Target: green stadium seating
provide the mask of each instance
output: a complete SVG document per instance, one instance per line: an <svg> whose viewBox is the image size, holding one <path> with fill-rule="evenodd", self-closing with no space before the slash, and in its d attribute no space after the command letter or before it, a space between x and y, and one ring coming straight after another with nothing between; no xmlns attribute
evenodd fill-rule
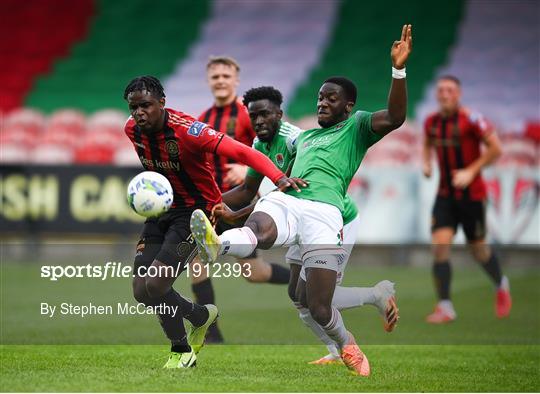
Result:
<svg viewBox="0 0 540 394"><path fill-rule="evenodd" d="M74 107L90 113L103 108L114 108L127 109L122 97L124 88L128 81L135 76L143 74L152 74L160 77L168 75L178 61L187 55L189 47L198 36L202 23L207 16L210 8L208 0L163 0L150 3L144 0L134 0L117 2L101 0L96 3L96 13L87 37L72 48L70 56L59 60L55 63L51 72L37 79L32 90L26 99L25 104L49 112L59 108Z"/></svg>
<svg viewBox="0 0 540 394"><path fill-rule="evenodd" d="M407 66L408 76L409 114L413 115L415 105L422 97L425 86L434 76L437 68L446 62L449 50L456 39L456 29L462 16L464 6L462 1L434 2L427 2L420 0L401 2L388 1L364 2L353 0L345 0L341 7L338 21L335 26L333 35L318 66L311 72L288 105L287 112L292 118L298 118L315 113L315 101L318 90L323 80L332 75L343 75L352 79L358 86L357 108L372 111L385 108L391 75L390 48L394 40L399 39L402 25L408 23L413 24L413 52Z"/></svg>

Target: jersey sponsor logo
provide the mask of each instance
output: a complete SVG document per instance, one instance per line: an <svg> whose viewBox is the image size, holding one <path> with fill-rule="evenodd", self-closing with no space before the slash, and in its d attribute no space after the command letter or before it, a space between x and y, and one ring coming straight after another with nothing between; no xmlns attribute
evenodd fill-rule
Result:
<svg viewBox="0 0 540 394"><path fill-rule="evenodd" d="M157 169L168 170L168 169L178 171L180 170L180 164L179 162L167 161L162 161L152 160L148 159L143 156L140 156L139 158L144 167L151 170Z"/></svg>
<svg viewBox="0 0 540 394"><path fill-rule="evenodd" d="M166 145L166 150L170 153L168 154L177 155L179 152L179 150L177 142L175 141L169 140L171 141L167 141L165 145Z"/></svg>
<svg viewBox="0 0 540 394"><path fill-rule="evenodd" d="M203 123L198 121L194 121L190 127L188 131L188 134L193 136L195 137L199 137L203 131L206 126L207 128L207 125Z"/></svg>
<svg viewBox="0 0 540 394"><path fill-rule="evenodd" d="M327 146L331 143L332 137L328 135L324 135L326 136L317 137L305 142L303 145L303 149L308 149L314 147L323 146Z"/></svg>
<svg viewBox="0 0 540 394"><path fill-rule="evenodd" d="M275 158L276 162L279 167L282 168L284 164L284 158L283 154L279 153L275 155Z"/></svg>

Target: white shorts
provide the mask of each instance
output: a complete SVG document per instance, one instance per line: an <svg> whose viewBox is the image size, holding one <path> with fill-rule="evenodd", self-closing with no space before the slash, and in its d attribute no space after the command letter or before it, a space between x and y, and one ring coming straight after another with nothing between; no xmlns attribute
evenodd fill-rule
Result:
<svg viewBox="0 0 540 394"><path fill-rule="evenodd" d="M254 212L263 212L271 216L277 226L277 237L273 247L299 245L300 259L304 262L314 256L343 255L344 251L341 244L343 224L341 213L337 207L325 203L297 198L281 192L276 191L270 193L259 200L254 208ZM316 260L316 267L330 269L338 271L337 262L327 261Z"/></svg>
<svg viewBox="0 0 540 394"><path fill-rule="evenodd" d="M348 261L356 240L360 225L360 219L358 214L353 220L344 226L343 231L343 248L345 253L344 255L343 262L339 267L340 269L337 274L336 283L339 284L342 282ZM302 265L302 262L300 253L300 249L298 245L292 245L289 249L286 255L286 261L290 264ZM305 267L302 266L300 273L300 278L305 281L306 281Z"/></svg>

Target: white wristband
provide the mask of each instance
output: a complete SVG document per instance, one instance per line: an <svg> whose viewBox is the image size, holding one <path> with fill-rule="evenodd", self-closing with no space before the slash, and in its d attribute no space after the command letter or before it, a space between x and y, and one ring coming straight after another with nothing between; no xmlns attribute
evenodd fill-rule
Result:
<svg viewBox="0 0 540 394"><path fill-rule="evenodd" d="M392 68L392 78L397 79L402 79L406 78L406 70L405 66L403 69L397 69L393 67Z"/></svg>

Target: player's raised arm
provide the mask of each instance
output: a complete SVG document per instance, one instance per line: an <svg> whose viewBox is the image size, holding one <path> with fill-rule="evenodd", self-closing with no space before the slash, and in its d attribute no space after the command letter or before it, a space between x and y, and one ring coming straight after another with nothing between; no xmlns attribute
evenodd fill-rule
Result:
<svg viewBox="0 0 540 394"><path fill-rule="evenodd" d="M238 162L242 163L252 168L257 172L267 177L282 191L286 190L290 187L300 192L299 183L302 187L307 185L300 183L298 179L289 178L280 170L279 170L269 158L263 154L224 135L216 149L216 153Z"/></svg>
<svg viewBox="0 0 540 394"><path fill-rule="evenodd" d="M372 117L372 130L378 134L384 135L400 127L406 119L407 103L406 74L405 65L410 53L412 49L412 25L404 25L402 29L401 37L399 41L394 41L391 49L392 69L392 81L388 99L388 109L375 112Z"/></svg>

